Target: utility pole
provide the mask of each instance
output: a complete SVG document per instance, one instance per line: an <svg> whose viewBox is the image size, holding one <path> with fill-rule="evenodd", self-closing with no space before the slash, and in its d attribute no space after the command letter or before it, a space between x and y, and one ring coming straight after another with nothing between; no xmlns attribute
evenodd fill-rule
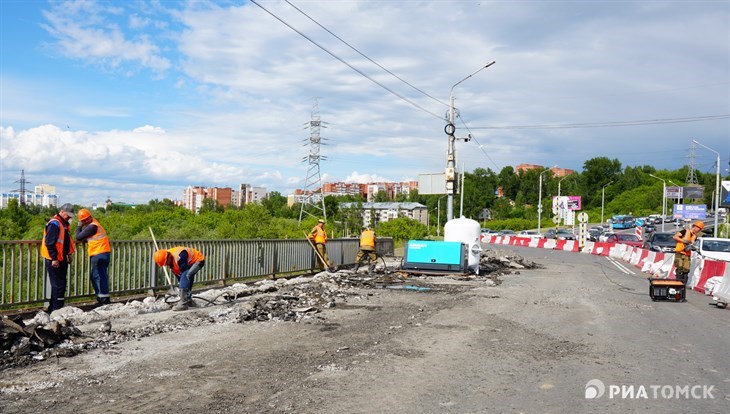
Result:
<svg viewBox="0 0 730 414"><path fill-rule="evenodd" d="M447 199L447 222L453 218L453 196L456 189L457 180L456 171L455 144L456 139L455 134L456 129L455 124L455 111L453 90L458 85L476 74L482 70L487 68L497 62L492 61L458 82L451 87L450 94L450 107L448 120L448 124L443 128L448 137L447 161L445 171L445 180Z"/></svg>

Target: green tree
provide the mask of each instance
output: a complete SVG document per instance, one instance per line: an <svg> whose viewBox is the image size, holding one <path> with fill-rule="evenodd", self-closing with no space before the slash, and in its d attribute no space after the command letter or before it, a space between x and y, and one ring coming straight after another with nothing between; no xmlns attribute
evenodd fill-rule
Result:
<svg viewBox="0 0 730 414"><path fill-rule="evenodd" d="M417 220L405 217L400 217L395 219L380 223L377 228L377 235L385 237L392 237L395 242L402 242L407 240L424 239L428 234L428 230L426 226Z"/></svg>
<svg viewBox="0 0 730 414"><path fill-rule="evenodd" d="M583 203L587 206L600 206L601 200L601 190L603 186L612 181L617 181L621 173L621 163L616 159L612 160L606 157L598 157L585 161L583 168L581 175L581 183L584 190L584 196Z"/></svg>

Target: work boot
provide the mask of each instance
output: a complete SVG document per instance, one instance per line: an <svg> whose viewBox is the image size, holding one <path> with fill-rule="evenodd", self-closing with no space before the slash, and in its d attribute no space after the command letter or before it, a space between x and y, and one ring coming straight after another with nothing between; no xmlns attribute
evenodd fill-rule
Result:
<svg viewBox="0 0 730 414"><path fill-rule="evenodd" d="M183 311L188 309L189 307L188 302L190 301L189 297L189 293L190 291L186 289L180 289L179 292L179 302L173 307L173 311Z"/></svg>
<svg viewBox="0 0 730 414"><path fill-rule="evenodd" d="M375 265L373 264L371 264L368 269L368 274L372 275L372 274L375 270Z"/></svg>

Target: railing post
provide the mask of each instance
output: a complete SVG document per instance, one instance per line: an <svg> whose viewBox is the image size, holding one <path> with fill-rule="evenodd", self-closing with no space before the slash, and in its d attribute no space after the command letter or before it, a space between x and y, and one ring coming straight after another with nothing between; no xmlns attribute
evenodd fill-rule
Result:
<svg viewBox="0 0 730 414"><path fill-rule="evenodd" d="M155 296L155 291L158 286L157 281L157 267L152 253L149 258L150 268L149 266L150 272L150 277L149 284L150 288L148 291L148 296ZM154 253L154 245L151 248Z"/></svg>

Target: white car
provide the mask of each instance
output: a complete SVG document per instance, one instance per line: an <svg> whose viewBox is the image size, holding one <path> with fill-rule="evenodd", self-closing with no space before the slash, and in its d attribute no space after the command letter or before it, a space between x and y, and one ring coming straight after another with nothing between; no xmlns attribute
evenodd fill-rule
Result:
<svg viewBox="0 0 730 414"><path fill-rule="evenodd" d="M524 230L519 232L517 236L519 237L532 238L538 238L538 239L542 237L541 234L536 231L526 230Z"/></svg>
<svg viewBox="0 0 730 414"><path fill-rule="evenodd" d="M695 245L699 254L707 258L715 260L730 262L730 239L709 237L700 237L696 239Z"/></svg>

